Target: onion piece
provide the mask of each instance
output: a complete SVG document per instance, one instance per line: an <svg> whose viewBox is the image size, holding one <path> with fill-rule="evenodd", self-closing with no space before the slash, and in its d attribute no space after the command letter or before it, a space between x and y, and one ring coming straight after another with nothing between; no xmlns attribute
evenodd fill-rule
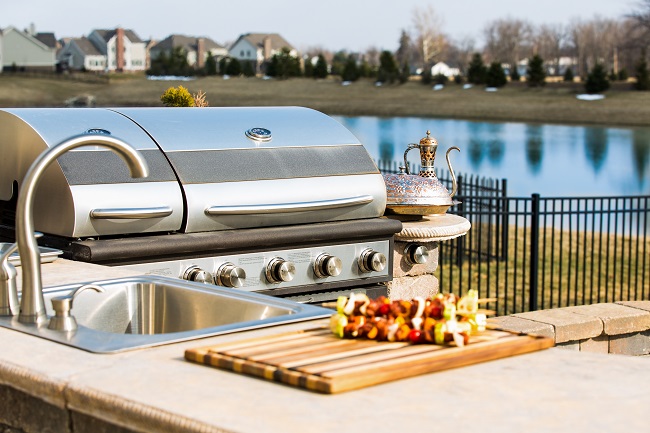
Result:
<svg viewBox="0 0 650 433"><path fill-rule="evenodd" d="M347 315L351 315L353 313L355 305L355 296L354 292L352 292L345 307L344 308L343 312Z"/></svg>

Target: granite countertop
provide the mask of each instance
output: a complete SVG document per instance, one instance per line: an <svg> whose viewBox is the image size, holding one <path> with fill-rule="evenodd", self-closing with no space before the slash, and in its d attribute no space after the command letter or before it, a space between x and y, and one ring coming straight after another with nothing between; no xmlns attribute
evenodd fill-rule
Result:
<svg viewBox="0 0 650 433"><path fill-rule="evenodd" d="M556 348L393 382L335 395L322 395L184 361L183 354L187 349L310 327L327 322L321 320L204 339L109 355L93 354L7 329L0 329L0 384L19 390L59 408L80 413L137 431L196 432L224 431L243 432L327 432L341 430L383 432L437 430L514 432L645 431L648 425L644 415L650 396L649 358L579 352ZM133 275L134 272L62 260L43 265L43 280L45 286Z"/></svg>

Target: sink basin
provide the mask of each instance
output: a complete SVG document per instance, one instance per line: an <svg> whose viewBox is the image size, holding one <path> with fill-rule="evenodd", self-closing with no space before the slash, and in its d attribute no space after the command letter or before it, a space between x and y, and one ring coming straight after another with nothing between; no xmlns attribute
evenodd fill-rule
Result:
<svg viewBox="0 0 650 433"><path fill-rule="evenodd" d="M77 331L63 332L50 330L45 326L25 325L10 317L0 317L0 326L10 328L95 353L111 353L241 331L326 317L331 316L331 310L312 305L300 304L293 301L255 293L158 276L143 276L93 282L106 290L103 294L88 290L79 294L74 300L72 314L79 324ZM51 299L68 293L86 283L47 288L43 291L48 316L55 314L51 308Z"/></svg>

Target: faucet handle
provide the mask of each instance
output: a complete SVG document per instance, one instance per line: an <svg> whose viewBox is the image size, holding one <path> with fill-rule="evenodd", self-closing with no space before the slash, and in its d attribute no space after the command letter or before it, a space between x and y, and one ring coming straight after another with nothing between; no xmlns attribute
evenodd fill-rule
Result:
<svg viewBox="0 0 650 433"><path fill-rule="evenodd" d="M9 257L16 252L18 248L17 243L13 243L4 251L0 257L0 275L4 276L13 273L14 277L16 273L15 267L9 262Z"/></svg>
<svg viewBox="0 0 650 433"><path fill-rule="evenodd" d="M17 243L12 243L0 256L0 316L16 316L19 312L19 302L18 300L16 280L17 273L16 269L9 259L18 249ZM44 235L39 232L35 232L36 239Z"/></svg>
<svg viewBox="0 0 650 433"><path fill-rule="evenodd" d="M9 261L10 256L17 251L17 244L15 243L5 250L0 257L0 316L14 316L18 314L19 310L16 281L17 272L14 266Z"/></svg>
<svg viewBox="0 0 650 433"><path fill-rule="evenodd" d="M74 299L82 292L88 289L92 289L99 293L105 292L104 288L96 284L86 284L75 289L66 295L51 298L52 306L55 312L55 316L51 318L47 328L52 330L68 332L73 331L77 329L77 323L75 318L70 313L73 306Z"/></svg>

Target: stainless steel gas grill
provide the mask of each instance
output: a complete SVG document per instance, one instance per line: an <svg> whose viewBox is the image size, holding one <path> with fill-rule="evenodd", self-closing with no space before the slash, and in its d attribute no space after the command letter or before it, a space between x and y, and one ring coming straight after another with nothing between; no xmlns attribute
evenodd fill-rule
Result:
<svg viewBox="0 0 650 433"><path fill-rule="evenodd" d="M146 179L132 179L117 156L101 148L92 146L67 153L47 172L36 196L35 228L45 233L40 244L63 250L66 258L108 265L129 267L151 274L158 274L309 301L326 301L352 289L380 293L386 289L380 283L392 279L392 237L402 226L398 221L382 218L386 204L385 182L364 147L347 129L326 115L310 109L293 107L273 108L199 108L31 109L0 109L0 207L3 225L0 234L6 241L13 237L12 219L18 187L31 162L45 149L78 134L108 134L124 140L143 153L152 174Z"/></svg>

